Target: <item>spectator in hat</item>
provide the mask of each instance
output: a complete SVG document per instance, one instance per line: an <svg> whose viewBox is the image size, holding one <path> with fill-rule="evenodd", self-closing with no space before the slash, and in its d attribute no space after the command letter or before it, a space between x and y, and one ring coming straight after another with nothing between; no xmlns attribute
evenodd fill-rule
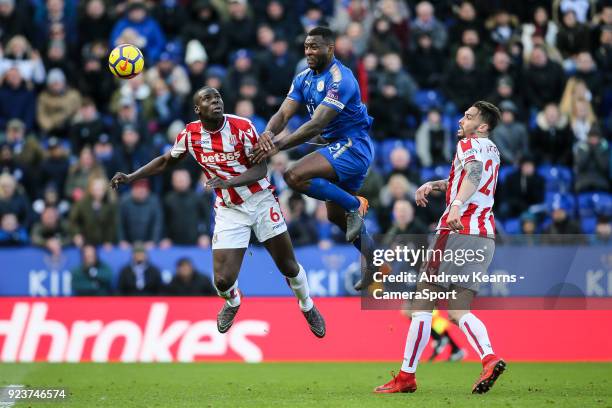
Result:
<svg viewBox="0 0 612 408"><path fill-rule="evenodd" d="M27 230L24 226L20 225L15 214L11 213L6 213L0 216L0 247L26 246L29 242Z"/></svg>
<svg viewBox="0 0 612 408"><path fill-rule="evenodd" d="M70 227L68 221L62 219L59 211L56 207L48 206L43 210L39 221L33 225L31 232L31 240L32 244L48 250L52 255L59 255L63 247L70 245L71 241L70 232Z"/></svg>
<svg viewBox="0 0 612 408"><path fill-rule="evenodd" d="M609 171L610 161L610 148L606 139L602 138L598 127L591 128L585 141L579 141L574 148L574 158L575 188L577 192L598 191L608 191L610 187Z"/></svg>
<svg viewBox="0 0 612 408"><path fill-rule="evenodd" d="M535 163L532 156L526 153L518 159L520 159L518 169L512 172L498 188L498 195L501 199L499 208L500 214L503 218L509 218L518 216L529 209L533 205L544 203L545 185L545 179L535 171Z"/></svg>
<svg viewBox="0 0 612 408"><path fill-rule="evenodd" d="M210 201L194 192L191 187L191 177L189 172L184 169L175 169L172 174L172 190L167 193L164 198L163 203L165 226L165 237L160 245L164 247L169 247L172 245L197 245L204 249L210 247L210 236L211 234L209 222L211 215L211 208Z"/></svg>
<svg viewBox="0 0 612 408"><path fill-rule="evenodd" d="M507 164L514 165L518 164L519 158L527 154L529 147L528 133L524 124L516 121L516 114L519 112L516 106L510 99L502 102L499 106L502 113L502 118L501 123L492 131L491 138L496 145L499 151L503 164Z"/></svg>
<svg viewBox="0 0 612 408"><path fill-rule="evenodd" d="M90 178L96 176L104 176L105 173L103 168L96 160L91 147L87 146L80 151L78 161L70 167L66 181L64 192L65 197L73 201L78 201L82 198L88 187ZM55 144L55 139L52 143Z"/></svg>
<svg viewBox="0 0 612 408"><path fill-rule="evenodd" d="M34 168L40 164L43 159L44 152L37 138L32 134L26 134L26 128L24 122L16 118L8 121L6 127L6 131L4 135L4 140L11 148L16 161L21 165L28 168Z"/></svg>
<svg viewBox="0 0 612 408"><path fill-rule="evenodd" d="M187 67L187 73L189 82L195 89L206 82L206 70L208 62L208 53L202 43L194 39L187 42L185 57L185 63ZM186 104L192 109L190 98L186 98Z"/></svg>
<svg viewBox="0 0 612 408"><path fill-rule="evenodd" d="M200 273L195 269L191 260L187 258L180 258L177 262L176 267L176 271L171 281L165 288L165 293L170 296L216 296L216 291L209 276Z"/></svg>
<svg viewBox="0 0 612 408"><path fill-rule="evenodd" d="M124 296L150 296L160 294L163 284L160 270L149 262L147 252L144 246L140 243L135 243L133 247L131 261L120 270L117 287L118 294Z"/></svg>
<svg viewBox="0 0 612 408"><path fill-rule="evenodd" d="M108 179L103 176L93 176L90 180L88 184L87 190L82 199L72 206L69 216L70 225L74 244L79 247L85 244L99 245L103 245L108 248L117 243L118 234L117 229L118 212L116 200L113 194L108 187Z"/></svg>
<svg viewBox="0 0 612 408"><path fill-rule="evenodd" d="M98 138L104 131L104 125L101 116L98 111L94 101L88 97L82 99L80 108L73 119L69 130L69 134L71 143L71 149L76 153L80 151L85 145L92 147Z"/></svg>
<svg viewBox="0 0 612 408"><path fill-rule="evenodd" d="M1 81L0 90L0 128L5 128L9 119L19 119L25 124L27 132L33 129L36 110L36 96L33 90L28 87L17 67L11 67L0 77Z"/></svg>
<svg viewBox="0 0 612 408"><path fill-rule="evenodd" d="M52 40L46 48L45 59L45 65L48 71L54 69L58 69L62 71L67 79L68 85L76 85L76 74L78 69L74 62L71 59L65 41L61 40Z"/></svg>
<svg viewBox="0 0 612 408"><path fill-rule="evenodd" d="M191 86L187 72L183 66L177 63L176 58L170 51L165 50L161 53L155 66L153 66L146 71L146 80L151 89L156 90L156 85L159 80L163 80L174 95L180 98L184 98L191 92Z"/></svg>
<svg viewBox="0 0 612 408"><path fill-rule="evenodd" d="M127 30L131 30L137 33L137 35L144 38L146 45L143 50L147 57L148 64L155 64L166 45L166 38L158 23L153 17L149 16L148 8L144 2L133 2L129 4L124 17L120 18L111 31L110 42L113 46L119 45L118 38Z"/></svg>
<svg viewBox="0 0 612 408"><path fill-rule="evenodd" d="M191 8L190 19L184 26L181 36L185 44L193 40L200 42L204 47L208 47L209 57L211 64L225 64L228 51L228 38L225 25L219 15L216 9L212 4L211 0L196 0L191 3Z"/></svg>
<svg viewBox="0 0 612 408"><path fill-rule="evenodd" d="M146 134L147 127L145 122L139 113L136 100L132 95L119 96L117 103L117 110L112 127L110 135L113 143L121 143L123 132L126 127L133 128L137 130L139 134ZM147 84L145 92L148 98L151 91Z"/></svg>
<svg viewBox="0 0 612 408"><path fill-rule="evenodd" d="M228 0L228 6L229 18L226 24L226 34L228 38L228 50L230 53L237 50L250 48L253 44L253 40L256 34L256 29L255 20L248 14L248 4L247 0Z"/></svg>
<svg viewBox="0 0 612 408"><path fill-rule="evenodd" d="M63 72L59 69L51 69L47 77L47 88L38 96L36 115L38 125L45 134L66 138L70 121L73 116L78 110L81 104L81 96L78 91L69 87L66 82L66 78Z"/></svg>
<svg viewBox="0 0 612 408"><path fill-rule="evenodd" d="M150 184L148 179L142 179L132 183L131 192L126 194L121 198L119 212L120 221L119 224L119 233L120 245L125 248L130 246L133 242L144 242L145 247L149 249L155 246L162 238L162 230L164 225L162 208L156 195L152 195L150 189Z"/></svg>
<svg viewBox="0 0 612 408"><path fill-rule="evenodd" d="M494 92L487 97L488 101L498 106L505 101L509 101L513 103L517 110L514 117L518 120L524 120L526 116L524 103L523 102L523 98L515 92L515 83L511 77L507 76L501 76L496 82Z"/></svg>
<svg viewBox="0 0 612 408"><path fill-rule="evenodd" d="M44 187L53 184L57 192L63 197L65 190L65 184L68 177L70 167L70 163L68 158L68 154L62 146L56 137L51 137L47 142L46 156L40 166L40 175L39 179L40 187ZM38 191L36 196L42 195L43 191Z"/></svg>
<svg viewBox="0 0 612 408"><path fill-rule="evenodd" d="M107 296L112 294L112 280L113 276L111 268L105 263L99 259L97 251L94 245L88 244L81 247L81 264L71 271L72 279L72 291L74 296Z"/></svg>
<svg viewBox="0 0 612 408"><path fill-rule="evenodd" d="M535 46L530 57L529 62L524 72L522 85L525 90L527 102L530 106L541 109L548 103L559 103L565 84L565 75L561 66L557 63L549 60L546 50L541 46Z"/></svg>
<svg viewBox="0 0 612 408"><path fill-rule="evenodd" d="M228 70L224 80L223 88L232 92L234 99L238 90L236 85L241 84L244 79L248 77L258 78L258 71L254 60L253 59L253 53L246 49L239 49L231 55L230 59L231 61L231 66Z"/></svg>
<svg viewBox="0 0 612 408"><path fill-rule="evenodd" d="M531 151L537 159L538 164L543 163L556 164L568 166L572 163L572 147L574 140L573 134L569 126L567 117L561 114L556 103L549 103L545 107L536 117L536 127L532 133L531 138Z"/></svg>
<svg viewBox="0 0 612 408"><path fill-rule="evenodd" d="M449 131L442 123L441 113L437 108L429 109L426 118L417 129L415 137L416 147L416 152L422 167L429 167L448 163L450 159L451 141L451 136Z"/></svg>

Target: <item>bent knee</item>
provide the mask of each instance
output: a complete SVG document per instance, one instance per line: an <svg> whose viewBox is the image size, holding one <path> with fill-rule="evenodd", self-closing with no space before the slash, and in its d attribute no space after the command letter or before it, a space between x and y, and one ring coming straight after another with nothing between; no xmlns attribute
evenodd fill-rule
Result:
<svg viewBox="0 0 612 408"><path fill-rule="evenodd" d="M289 169L284 175L284 179L288 186L295 191L299 191L303 192L308 188L305 184L306 180L300 175L296 171Z"/></svg>
<svg viewBox="0 0 612 408"><path fill-rule="evenodd" d="M449 320L450 320L457 325L459 325L459 323L462 317L470 311L466 310L454 310L450 309L448 310L448 314Z"/></svg>

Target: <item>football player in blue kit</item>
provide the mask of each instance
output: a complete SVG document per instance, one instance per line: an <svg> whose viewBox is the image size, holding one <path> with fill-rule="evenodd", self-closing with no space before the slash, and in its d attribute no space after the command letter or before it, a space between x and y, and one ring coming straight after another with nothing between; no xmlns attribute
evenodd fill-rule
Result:
<svg viewBox="0 0 612 408"><path fill-rule="evenodd" d="M374 156L373 146L369 134L373 119L368 114L366 106L362 102L357 81L351 70L338 61L334 55L334 36L331 30L325 27L316 27L309 32L304 43L305 54L308 68L296 75L286 98L278 110L271 118L254 149L254 162L259 162L281 151L295 147L316 137L326 145L298 160L284 175L285 180L292 189L327 203L328 219L346 232L346 237L365 257L369 266L373 247L372 239L365 230L364 220L368 207L366 198L355 195L363 183ZM290 134L279 135L302 104L306 106L311 119ZM355 288L362 289L359 282Z"/></svg>

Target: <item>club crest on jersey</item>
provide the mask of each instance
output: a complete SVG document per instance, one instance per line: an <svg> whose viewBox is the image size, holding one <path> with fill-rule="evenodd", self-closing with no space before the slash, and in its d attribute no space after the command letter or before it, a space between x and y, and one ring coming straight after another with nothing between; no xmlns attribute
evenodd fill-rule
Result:
<svg viewBox="0 0 612 408"><path fill-rule="evenodd" d="M317 90L318 92L322 92L324 90L325 86L325 85L323 80L319 80L317 84Z"/></svg>

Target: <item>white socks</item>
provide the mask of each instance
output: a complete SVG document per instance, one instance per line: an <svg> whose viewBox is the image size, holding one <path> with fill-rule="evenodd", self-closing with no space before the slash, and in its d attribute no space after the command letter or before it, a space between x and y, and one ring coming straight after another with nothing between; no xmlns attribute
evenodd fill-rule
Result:
<svg viewBox="0 0 612 408"><path fill-rule="evenodd" d="M240 305L241 301L241 297L238 288L238 280L236 280L232 286L226 291L222 292L216 289L219 296L225 299L228 305L232 307L236 307Z"/></svg>
<svg viewBox="0 0 612 408"><path fill-rule="evenodd" d="M471 313L467 313L459 320L459 326L466 336L470 344L478 354L481 360L487 355L493 354L493 352L486 328L482 321L477 318L476 316Z"/></svg>
<svg viewBox="0 0 612 408"><path fill-rule="evenodd" d="M414 312L412 315L412 319L408 333L401 370L408 373L415 373L418 363L423 351L429 342L431 329L432 316L432 312Z"/></svg>
<svg viewBox="0 0 612 408"><path fill-rule="evenodd" d="M298 275L292 278L287 278L287 280L296 297L298 298L299 302L300 309L305 312L310 310L314 304L309 294L309 287L307 279L306 273L302 265L298 264L299 266L299 270Z"/></svg>

